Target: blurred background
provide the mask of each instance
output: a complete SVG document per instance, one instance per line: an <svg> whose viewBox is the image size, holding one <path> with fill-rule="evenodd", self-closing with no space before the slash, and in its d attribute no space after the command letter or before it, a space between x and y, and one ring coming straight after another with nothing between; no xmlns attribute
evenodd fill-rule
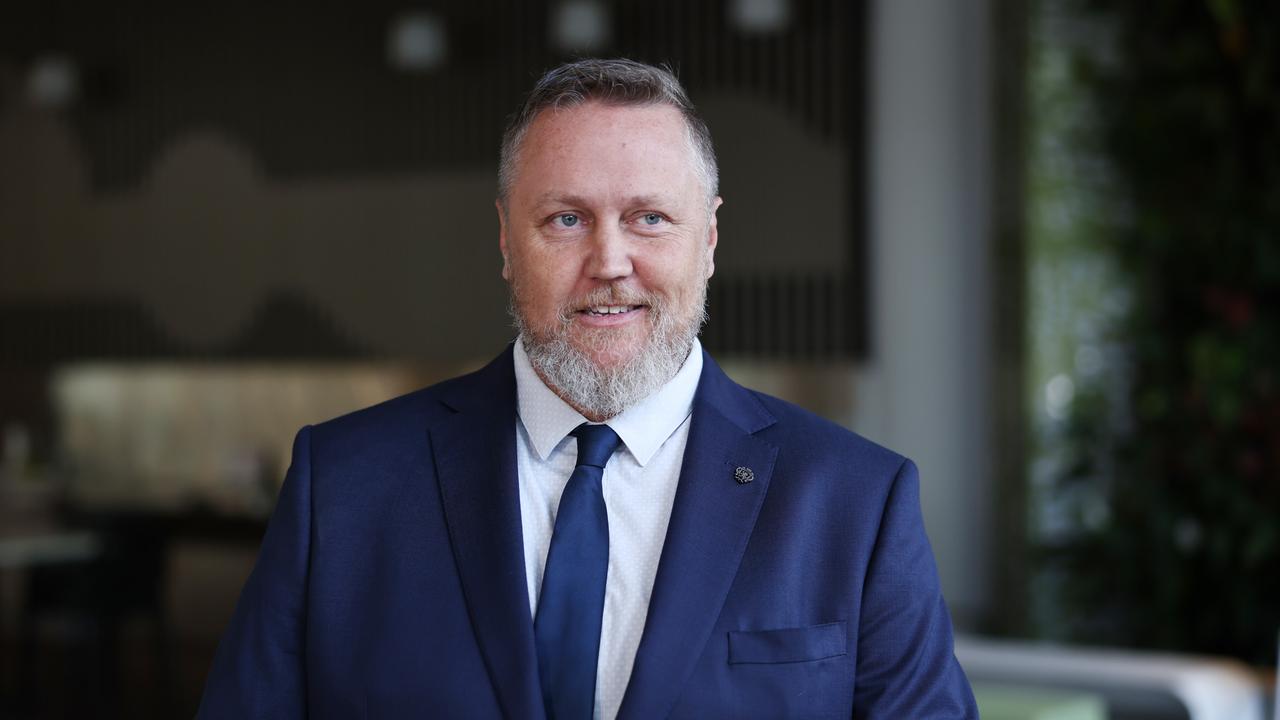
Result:
<svg viewBox="0 0 1280 720"><path fill-rule="evenodd" d="M220 3L206 8L132 0L103 4L11 2L0 13L0 718L190 717L215 647L253 561L298 428L481 366L511 338L493 205L499 133L538 74L581 54L671 63L710 123L721 164L720 243L704 341L734 379L808 407L916 460L922 470L922 504L965 664L986 717L1272 718L1280 606L1280 8L1264 0L609 0Z"/></svg>

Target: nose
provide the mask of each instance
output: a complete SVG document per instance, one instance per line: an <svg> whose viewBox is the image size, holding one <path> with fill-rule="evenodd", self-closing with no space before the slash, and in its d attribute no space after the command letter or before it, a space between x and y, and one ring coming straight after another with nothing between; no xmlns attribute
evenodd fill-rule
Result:
<svg viewBox="0 0 1280 720"><path fill-rule="evenodd" d="M617 280L629 276L633 270L630 245L627 238L620 228L611 223L601 223L595 228L590 241L590 255L587 260L586 271L591 279L605 281Z"/></svg>

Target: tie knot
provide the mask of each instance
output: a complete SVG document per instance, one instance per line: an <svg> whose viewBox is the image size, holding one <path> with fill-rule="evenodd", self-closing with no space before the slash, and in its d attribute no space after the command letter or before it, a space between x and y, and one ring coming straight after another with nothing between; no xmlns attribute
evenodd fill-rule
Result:
<svg viewBox="0 0 1280 720"><path fill-rule="evenodd" d="M607 424L594 425L583 423L569 433L577 438L578 450L577 466L587 465L603 469L611 456L621 442L619 437Z"/></svg>

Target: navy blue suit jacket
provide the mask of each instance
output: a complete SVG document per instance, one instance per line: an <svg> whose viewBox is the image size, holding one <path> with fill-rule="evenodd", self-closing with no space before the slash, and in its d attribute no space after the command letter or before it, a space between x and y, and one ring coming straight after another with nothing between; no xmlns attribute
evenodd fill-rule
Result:
<svg viewBox="0 0 1280 720"><path fill-rule="evenodd" d="M539 718L544 717L525 576L515 456L516 396L511 350L476 372L298 432L289 471L258 557L208 676L199 716L205 718ZM920 515L917 471L910 461L787 403L740 387L707 356L695 399L688 443L646 622L619 718L977 718L968 683L953 656L951 626ZM734 478L737 467L751 468L754 480L743 483Z"/></svg>

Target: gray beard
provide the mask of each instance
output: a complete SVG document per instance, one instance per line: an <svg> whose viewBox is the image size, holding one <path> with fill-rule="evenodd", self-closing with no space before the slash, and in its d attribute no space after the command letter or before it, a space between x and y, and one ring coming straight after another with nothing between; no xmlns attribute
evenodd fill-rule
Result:
<svg viewBox="0 0 1280 720"><path fill-rule="evenodd" d="M653 324L649 343L624 364L605 368L597 366L590 355L573 346L568 337L570 318L563 318L557 331L541 334L532 330L519 311L518 302L513 291L510 300L510 312L532 366L553 391L589 418L600 420L614 417L655 392L672 379L687 359L694 340L706 318L704 284L697 310L688 322L682 323L668 310L655 303L649 305ZM600 344L593 351L607 347L607 333L592 333L587 336L589 343Z"/></svg>

